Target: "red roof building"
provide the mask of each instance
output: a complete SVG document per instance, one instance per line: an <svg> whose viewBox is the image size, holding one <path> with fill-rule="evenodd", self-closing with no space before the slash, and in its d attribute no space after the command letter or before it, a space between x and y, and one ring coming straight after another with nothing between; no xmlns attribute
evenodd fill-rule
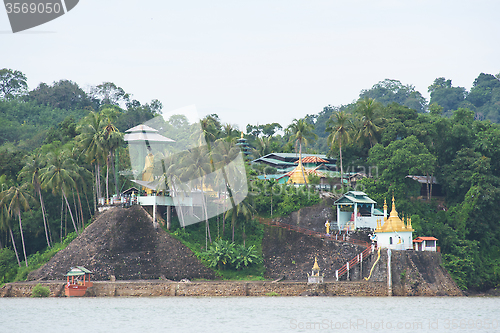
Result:
<svg viewBox="0 0 500 333"><path fill-rule="evenodd" d="M413 240L413 246L415 251L429 251L436 252L438 247L437 246L437 241L438 239L434 237L417 237L417 238Z"/></svg>

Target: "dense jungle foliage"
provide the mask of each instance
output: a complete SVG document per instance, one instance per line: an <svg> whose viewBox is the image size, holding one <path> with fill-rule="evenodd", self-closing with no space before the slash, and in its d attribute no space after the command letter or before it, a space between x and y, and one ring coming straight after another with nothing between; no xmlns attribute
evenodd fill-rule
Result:
<svg viewBox="0 0 500 333"><path fill-rule="evenodd" d="M500 76L481 73L474 81L470 90L452 86L451 80L437 78L429 87L430 99L429 104L415 88L395 80L384 80L361 92L359 100L349 105L327 106L318 114L310 114L289 124L247 125L244 132L255 158L273 152L303 152L327 154L337 159L340 173L365 172L368 176L355 185L378 202L379 207L394 194L399 214L411 217L416 236L436 236L443 255L444 264L460 287L479 290L498 287L500 280L500 136ZM51 85L44 83L28 92L26 76L18 70L0 69L0 283L26 278L27 272L49 258L80 232L91 221L95 208L95 198L109 196L131 186L128 153L123 137L123 131L162 114L161 103L156 99L144 105L113 83L106 82L85 91L72 81L62 80ZM182 229L173 222L171 233L194 247L200 256L211 251L221 256L233 254L227 261L206 257L206 262L222 271L250 269L255 262L255 275L263 275L259 260L261 230L256 218L285 215L302 207L319 202L319 193L256 180L255 175L274 173L273 168L247 163L250 194L237 208L210 220L211 243L207 243L206 230L202 223ZM239 129L222 122L215 113L200 120L208 143L219 140L236 141L242 133ZM408 175L436 177L441 194L431 197L431 186L413 181ZM186 119L170 118L167 123L173 130L182 131L183 126L190 126Z"/></svg>

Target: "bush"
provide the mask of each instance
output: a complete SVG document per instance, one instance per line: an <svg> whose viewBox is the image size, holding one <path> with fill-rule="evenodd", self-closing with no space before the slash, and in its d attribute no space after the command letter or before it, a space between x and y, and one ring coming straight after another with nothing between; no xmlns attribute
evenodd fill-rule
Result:
<svg viewBox="0 0 500 333"><path fill-rule="evenodd" d="M0 284L11 281L16 276L18 267L14 251L7 248L2 248L4 249L0 249Z"/></svg>
<svg viewBox="0 0 500 333"><path fill-rule="evenodd" d="M48 287L44 287L39 283L33 288L31 297L48 297L50 294L50 290Z"/></svg>
<svg viewBox="0 0 500 333"><path fill-rule="evenodd" d="M261 259L257 253L257 251L253 245L247 248L242 245L237 245L226 240L217 240L211 245L209 249L201 254L201 258L207 263L209 268L216 268L220 270L226 268L238 270L261 262Z"/></svg>

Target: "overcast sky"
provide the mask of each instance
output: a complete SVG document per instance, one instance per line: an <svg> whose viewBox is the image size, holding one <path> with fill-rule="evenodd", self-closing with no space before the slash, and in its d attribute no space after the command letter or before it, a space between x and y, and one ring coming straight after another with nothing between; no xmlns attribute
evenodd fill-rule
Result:
<svg viewBox="0 0 500 333"><path fill-rule="evenodd" d="M412 84L428 99L427 87L438 77L444 76L456 85L470 89L473 81L481 72L496 74L500 72L500 1L473 0L467 1L411 0L327 0L177 1L82 0L75 8L63 16L43 25L16 34L12 34L5 9L0 8L0 68L18 69L27 75L30 90L42 82L50 83L63 79L72 80L84 88L110 80L144 104L158 98L163 104L165 112L195 104L201 116L216 112L223 121L238 125L242 129L248 124L279 122L286 127L293 119L320 112L324 106L347 104L358 98L359 92L387 78L400 80L404 84Z"/></svg>

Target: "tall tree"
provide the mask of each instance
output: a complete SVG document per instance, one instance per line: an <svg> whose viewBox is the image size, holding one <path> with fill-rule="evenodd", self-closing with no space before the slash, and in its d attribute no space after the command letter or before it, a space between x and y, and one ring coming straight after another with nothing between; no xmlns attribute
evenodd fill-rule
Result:
<svg viewBox="0 0 500 333"><path fill-rule="evenodd" d="M130 99L130 94L126 93L123 88L119 87L115 84L111 82L104 82L97 86L92 89L90 94L92 98L99 100L101 105L105 105L107 104L114 105L118 105L121 103L127 103Z"/></svg>
<svg viewBox="0 0 500 333"><path fill-rule="evenodd" d="M27 157L25 165L19 174L18 178L21 179L25 178L29 180L38 196L39 196L40 204L42 212L45 233L47 245L49 247L51 247L49 236L48 224L46 218L46 212L42 194L41 189L40 175L40 171L42 168L44 162L41 153L35 153L34 155Z"/></svg>
<svg viewBox="0 0 500 333"><path fill-rule="evenodd" d="M104 126L102 130L101 138L102 146L104 150L104 155L106 159L106 197L109 201L109 170L111 166L113 172L115 168L115 158L114 158L116 149L123 143L123 134L113 125L112 121L116 119L116 112L109 108L105 108L107 109L102 110L102 114L106 117L106 121ZM115 176L115 194L118 194L118 182ZM105 111L110 110L110 113Z"/></svg>
<svg viewBox="0 0 500 333"><path fill-rule="evenodd" d="M343 167L342 146L343 142L346 145L350 144L352 138L353 124L349 114L344 111L335 111L327 122L326 132L330 133L327 139L330 147L338 146L339 150L341 178L341 185L343 188Z"/></svg>
<svg viewBox="0 0 500 333"><path fill-rule="evenodd" d="M81 109L90 108L92 104L90 99L87 95L76 83L69 80L62 80L53 83L52 87L42 82L37 88L29 92L29 98L39 104L48 105L52 107L66 110L75 109Z"/></svg>
<svg viewBox="0 0 500 333"><path fill-rule="evenodd" d="M26 76L20 71L4 68L0 70L0 98L7 99L22 95L26 93L28 88Z"/></svg>
<svg viewBox="0 0 500 333"><path fill-rule="evenodd" d="M94 165L95 187L94 202L95 204L95 194L98 197L102 197L100 174L100 167L105 158L105 148L103 142L102 130L106 124L106 120L104 116L99 113L91 112L88 116L84 118L77 128L77 129L81 134L77 137L78 145L82 150L86 157L87 162Z"/></svg>
<svg viewBox="0 0 500 333"><path fill-rule="evenodd" d="M291 140L295 142L296 150L298 144L299 150L299 159L302 160L302 147L303 143L306 147L309 144L310 140L316 139L317 135L313 131L314 125L310 123L303 119L294 119L292 123L285 129L286 133L290 135ZM307 183L304 167L302 165L302 172L304 183Z"/></svg>
<svg viewBox="0 0 500 333"><path fill-rule="evenodd" d="M381 129L376 123L378 120L379 112L382 104L371 98L365 98L357 101L356 106L356 112L360 118L360 126L358 138L363 139L369 140L370 148L374 146L378 141L377 137Z"/></svg>
<svg viewBox="0 0 500 333"><path fill-rule="evenodd" d="M72 220L73 226L77 234L79 233L72 211L67 198L67 193L70 193L71 189L76 187L74 179L76 176L75 174L76 166L75 162L66 151L60 150L49 154L48 159L47 166L41 170L41 181L42 187L51 189L54 195L59 191L65 201Z"/></svg>
<svg viewBox="0 0 500 333"><path fill-rule="evenodd" d="M424 112L427 106L427 102L420 92L416 91L414 85L403 85L400 81L391 79L386 79L375 84L370 90L362 90L360 94L360 99L372 98L386 106L387 105L394 102L416 110L421 113Z"/></svg>
<svg viewBox="0 0 500 333"><path fill-rule="evenodd" d="M3 199L8 190L9 186L6 175L1 175L0 178L0 230L4 231L9 233L19 267L21 266L21 264L15 241L10 223L10 217L8 213L8 209L7 204Z"/></svg>
<svg viewBox="0 0 500 333"><path fill-rule="evenodd" d="M21 215L21 211L24 210L26 211L30 209L29 202L30 200L34 200L29 192L27 182L21 186L13 186L8 189L2 198L2 203L6 205L10 216L18 216L22 244L26 268L28 265L24 236Z"/></svg>

